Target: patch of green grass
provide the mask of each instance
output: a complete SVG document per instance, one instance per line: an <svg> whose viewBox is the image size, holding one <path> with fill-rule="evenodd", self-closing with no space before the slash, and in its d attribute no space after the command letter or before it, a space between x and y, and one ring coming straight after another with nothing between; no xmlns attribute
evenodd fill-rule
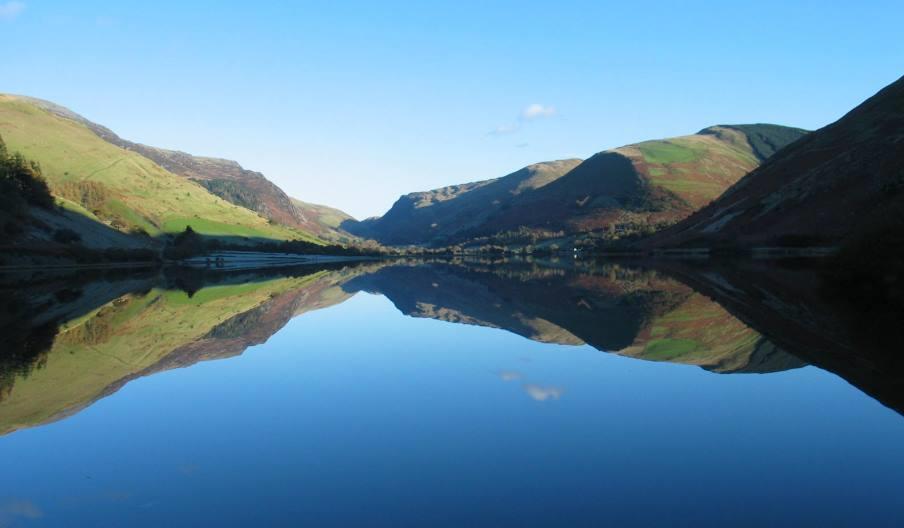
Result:
<svg viewBox="0 0 904 528"><path fill-rule="evenodd" d="M686 163L695 161L700 158L701 153L697 150L684 145L680 145L670 141L648 141L635 146L642 154L646 162L652 164Z"/></svg>
<svg viewBox="0 0 904 528"><path fill-rule="evenodd" d="M698 347L698 342L687 339L663 338L650 341L644 349L643 358L645 359L659 361L668 361L694 352Z"/></svg>
<svg viewBox="0 0 904 528"><path fill-rule="evenodd" d="M187 226L191 226L194 231L203 235L226 236L253 237L266 237L268 231L261 229L257 229L252 227L212 220L207 218L174 216L167 219L162 226L162 232L172 234L179 233L185 230Z"/></svg>

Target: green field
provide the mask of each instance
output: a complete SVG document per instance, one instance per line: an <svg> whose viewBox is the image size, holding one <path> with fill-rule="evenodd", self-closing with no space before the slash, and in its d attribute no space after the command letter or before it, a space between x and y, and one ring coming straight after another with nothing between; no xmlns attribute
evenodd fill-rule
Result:
<svg viewBox="0 0 904 528"><path fill-rule="evenodd" d="M652 184L668 191L683 199L693 207L700 207L717 197L740 178L758 166L759 161L745 135L741 131L722 127L712 127L706 131L716 131L667 139L649 141L621 148L616 150L632 159L640 172Z"/></svg>
<svg viewBox="0 0 904 528"><path fill-rule="evenodd" d="M676 144L667 140L662 141L649 141L636 145L637 149L641 151L646 162L652 164L687 163L692 162L700 158L702 155L701 149L694 148L689 145Z"/></svg>

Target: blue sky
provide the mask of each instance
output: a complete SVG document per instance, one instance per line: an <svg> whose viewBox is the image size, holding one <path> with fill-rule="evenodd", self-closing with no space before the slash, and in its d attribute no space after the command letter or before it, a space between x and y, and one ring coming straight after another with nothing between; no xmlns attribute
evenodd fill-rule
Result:
<svg viewBox="0 0 904 528"><path fill-rule="evenodd" d="M0 91L50 99L112 129L127 139L203 155L226 157L262 172L295 197L341 207L359 218L382 213L404 192L504 175L534 161L588 156L598 151L641 140L691 133L716 123L772 122L815 129L828 123L904 73L903 2L467 2L139 2L0 0L0 49L4 50Z"/></svg>

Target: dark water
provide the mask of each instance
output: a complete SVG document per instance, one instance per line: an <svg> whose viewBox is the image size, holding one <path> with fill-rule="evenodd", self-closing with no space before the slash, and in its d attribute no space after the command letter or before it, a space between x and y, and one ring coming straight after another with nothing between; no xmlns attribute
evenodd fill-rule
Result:
<svg viewBox="0 0 904 528"><path fill-rule="evenodd" d="M282 276L155 273L69 279L46 277L4 291L3 351L0 362L0 526L722 526L901 526L904 522L904 429L900 346L870 317L827 299L813 270L753 263L743 265L514 263L510 264L397 262L298 271Z"/></svg>

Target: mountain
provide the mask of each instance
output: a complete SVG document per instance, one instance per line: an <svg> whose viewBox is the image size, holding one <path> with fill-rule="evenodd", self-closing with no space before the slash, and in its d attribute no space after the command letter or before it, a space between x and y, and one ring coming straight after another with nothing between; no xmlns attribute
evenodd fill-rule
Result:
<svg viewBox="0 0 904 528"><path fill-rule="evenodd" d="M835 122L790 145L741 180L717 200L686 220L644 243L648 247L778 246L837 245L868 237L884 238L886 245L893 231L900 238L904 230L904 76L873 96Z"/></svg>
<svg viewBox="0 0 904 528"><path fill-rule="evenodd" d="M398 245L448 242L479 235L485 231L483 227L492 222L495 215L511 207L520 195L543 187L558 179L580 164L581 160L571 159L535 164L500 178L445 187L429 191L411 193L401 197L386 214L379 218L365 220L361 223L345 222L341 225L353 234L376 239L381 243Z"/></svg>
<svg viewBox="0 0 904 528"><path fill-rule="evenodd" d="M210 235L280 239L301 239L319 243L317 238L298 223L283 224L214 194L204 186L227 188L226 182L236 180L252 182L259 188L259 209L278 215L285 204L294 212L291 201L272 184L259 175L251 176L234 162L201 158L139 145L122 140L107 129L55 104L20 96L0 95L0 133L11 152L18 152L39 164L54 196L66 209L121 232L142 232L152 236L180 232L190 225L197 232Z"/></svg>
<svg viewBox="0 0 904 528"><path fill-rule="evenodd" d="M618 237L651 231L655 228L673 224L704 206L778 150L802 137L807 131L778 125L756 124L752 125L722 125L707 128L693 135L644 142L598 153L584 161L573 159L535 164L503 177L406 195L400 198L384 216L359 223L347 222L342 225L350 232L393 245L418 244L442 245L502 234L528 231L540 236L595 232L601 236Z"/></svg>

